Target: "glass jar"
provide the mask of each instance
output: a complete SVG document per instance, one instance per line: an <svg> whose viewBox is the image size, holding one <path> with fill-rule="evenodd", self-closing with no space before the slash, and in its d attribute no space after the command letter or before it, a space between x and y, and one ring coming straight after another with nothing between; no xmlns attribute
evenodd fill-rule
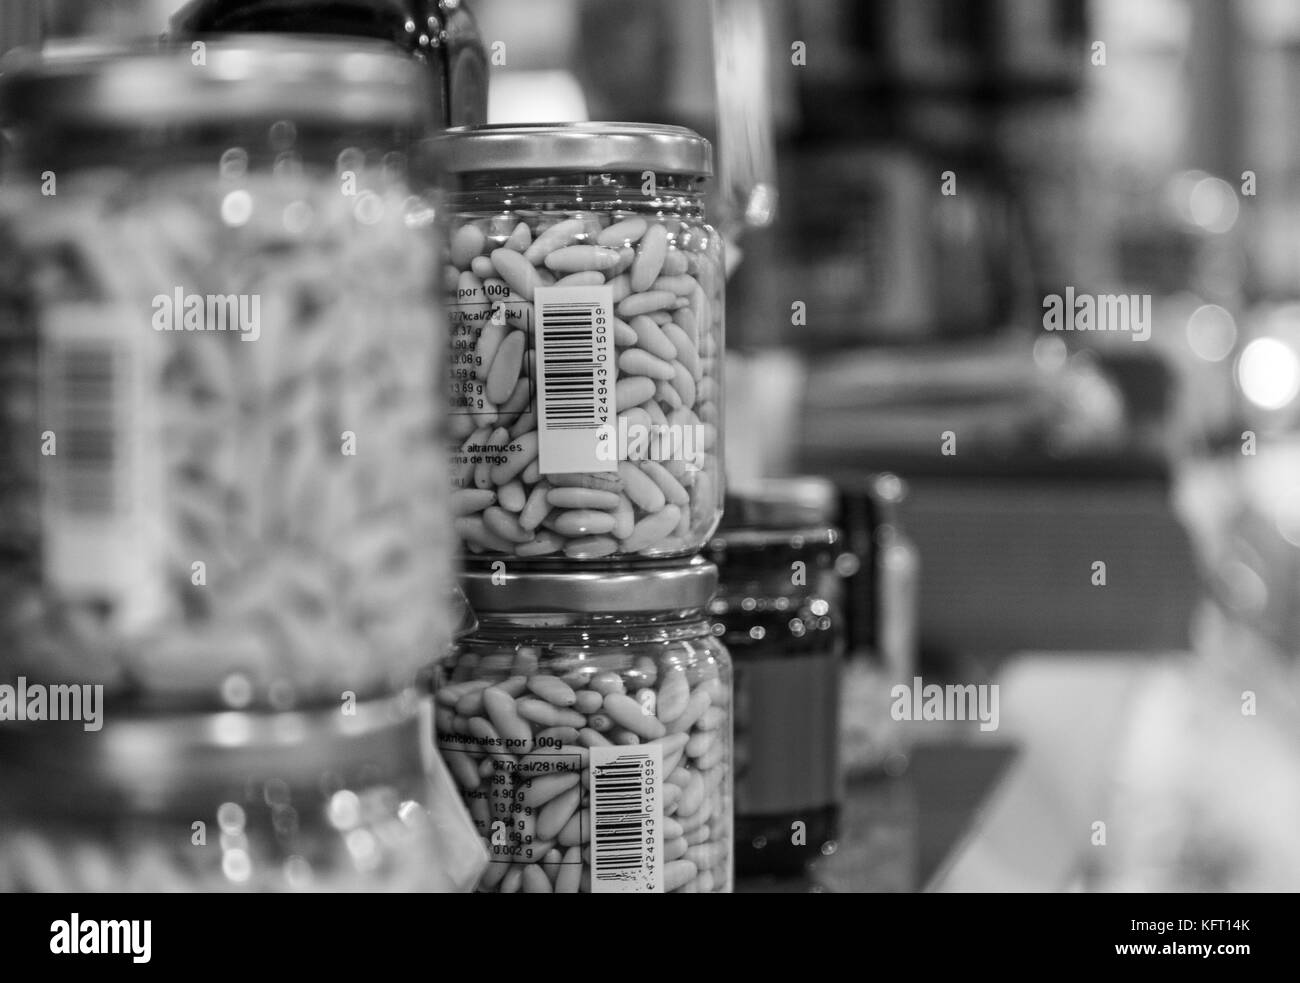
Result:
<svg viewBox="0 0 1300 983"><path fill-rule="evenodd" d="M735 731L736 865L738 874L794 874L810 861L833 850L844 779L840 767L840 680L844 646L843 586L836 566L844 548L833 524L837 501L834 485L816 478L758 481L728 495L727 518L706 552L720 570L720 588L710 606L715 632L724 637L733 657L735 676Z"/></svg>
<svg viewBox="0 0 1300 983"><path fill-rule="evenodd" d="M710 634L705 607L716 585L716 567L697 560L671 566L604 573L469 572L465 589L479 619L478 627L439 668L435 697L436 742L459 785L491 858L480 891L553 893L726 892L732 888L731 665L724 646Z"/></svg>
<svg viewBox="0 0 1300 983"><path fill-rule="evenodd" d="M187 47L195 40L246 32L289 32L301 35L330 35L382 39L407 52L430 73L437 126L474 126L487 121L488 56L469 6L456 0L295 0L287 5L283 0L191 0L170 19L168 40Z"/></svg>
<svg viewBox="0 0 1300 983"><path fill-rule="evenodd" d="M198 709L288 708L400 690L446 645L452 552L442 440L443 322L433 275L439 258L430 205L408 180L411 140L425 129L429 89L424 72L386 45L250 37L210 43L201 53L122 52L13 63L0 90L0 115L18 139L0 206L0 667L35 680L103 684L112 701L130 698Z"/></svg>
<svg viewBox="0 0 1300 983"><path fill-rule="evenodd" d="M72 722L10 722L0 729L0 892L431 891L470 890L486 866L486 855L448 773L419 732L424 725L415 689L394 696L307 712L146 715L105 714L96 730Z"/></svg>
<svg viewBox="0 0 1300 983"><path fill-rule="evenodd" d="M709 142L684 128L618 123L583 123L451 130L437 140L449 175L450 247L445 276L451 338L451 455L457 532L470 553L578 561L692 555L704 545L720 518L723 493L721 431L724 273L720 235L704 221L700 187L712 171Z"/></svg>
<svg viewBox="0 0 1300 983"><path fill-rule="evenodd" d="M896 701L892 691L899 684L913 684L918 658L920 555L901 520L909 489L903 479L884 471L844 488L841 500L841 522L852 563L842 570L847 598L847 642L849 657L843 682L845 703L856 711L845 719L844 748L847 768L854 773L898 776L905 772L910 762L910 736L906 722L895 720L891 710Z"/></svg>

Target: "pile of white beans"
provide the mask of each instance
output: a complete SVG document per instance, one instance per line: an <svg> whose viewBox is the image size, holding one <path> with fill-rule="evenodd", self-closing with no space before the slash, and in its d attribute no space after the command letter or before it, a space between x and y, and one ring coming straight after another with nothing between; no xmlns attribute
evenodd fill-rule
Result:
<svg viewBox="0 0 1300 983"><path fill-rule="evenodd" d="M519 211L454 215L446 279L454 342L451 423L455 526L466 548L474 553L589 559L626 555L671 556L693 554L708 540L721 513L720 432L723 276L718 233L699 221L665 213L621 211ZM604 286L612 287L616 360L613 391L620 435L617 471L541 475L539 468L534 293L538 286ZM654 433L665 435L656 451Z"/></svg>
<svg viewBox="0 0 1300 983"><path fill-rule="evenodd" d="M508 893L567 893L591 891L589 748L616 745L658 744L662 747L663 883L666 892L720 892L731 888L731 759L730 678L704 645L679 649L672 656L596 657L580 661L548 657L539 670L537 647L522 646L512 653L462 651L452 678L435 692L435 720L439 749L463 792L476 826L488 846L491 861L478 889Z"/></svg>

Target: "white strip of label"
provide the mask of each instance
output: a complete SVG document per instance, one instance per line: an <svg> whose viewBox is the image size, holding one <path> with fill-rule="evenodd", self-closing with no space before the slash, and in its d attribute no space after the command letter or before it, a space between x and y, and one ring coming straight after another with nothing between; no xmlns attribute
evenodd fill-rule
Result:
<svg viewBox="0 0 1300 983"><path fill-rule="evenodd" d="M617 470L614 385L616 379L612 289L608 286L583 287L539 287L535 289L539 469L542 474L611 472Z"/></svg>
<svg viewBox="0 0 1300 983"><path fill-rule="evenodd" d="M650 743L630 746L590 747L590 823L591 889L593 893L664 893L663 784L663 748L661 744Z"/></svg>

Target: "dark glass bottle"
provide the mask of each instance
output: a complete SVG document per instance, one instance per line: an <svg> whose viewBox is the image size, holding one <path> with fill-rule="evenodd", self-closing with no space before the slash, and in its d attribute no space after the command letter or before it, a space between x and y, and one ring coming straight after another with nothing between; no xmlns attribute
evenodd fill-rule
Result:
<svg viewBox="0 0 1300 983"><path fill-rule="evenodd" d="M390 41L430 67L440 101L436 117L441 126L474 126L486 123L488 66L485 48L471 13L460 0L191 0L172 17L167 39L183 44L207 35L267 32L363 37Z"/></svg>
<svg viewBox="0 0 1300 983"><path fill-rule="evenodd" d="M724 522L705 552L719 567L719 589L710 606L715 633L723 638L732 654L735 684L735 793L736 870L738 875L793 875L834 846L842 789L839 722L840 679L844 637L843 588L837 563L843 551L842 536L835 527L835 488L816 478L770 480L728 493Z"/></svg>

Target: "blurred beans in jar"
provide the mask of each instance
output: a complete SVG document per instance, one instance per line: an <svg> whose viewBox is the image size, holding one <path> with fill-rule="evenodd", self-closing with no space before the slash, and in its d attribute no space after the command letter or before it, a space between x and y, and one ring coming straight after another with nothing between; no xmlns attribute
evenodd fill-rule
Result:
<svg viewBox="0 0 1300 983"><path fill-rule="evenodd" d="M4 72L0 113L16 137L0 217L4 262L0 285L0 662L5 675L106 685L109 696L199 708L276 710L399 691L446 645L451 562L444 460L438 442L443 331L433 276L439 265L432 206L415 167L415 141L428 130L431 85L421 68L379 43L247 37L208 42L201 67L190 53L129 49L16 60Z"/></svg>

